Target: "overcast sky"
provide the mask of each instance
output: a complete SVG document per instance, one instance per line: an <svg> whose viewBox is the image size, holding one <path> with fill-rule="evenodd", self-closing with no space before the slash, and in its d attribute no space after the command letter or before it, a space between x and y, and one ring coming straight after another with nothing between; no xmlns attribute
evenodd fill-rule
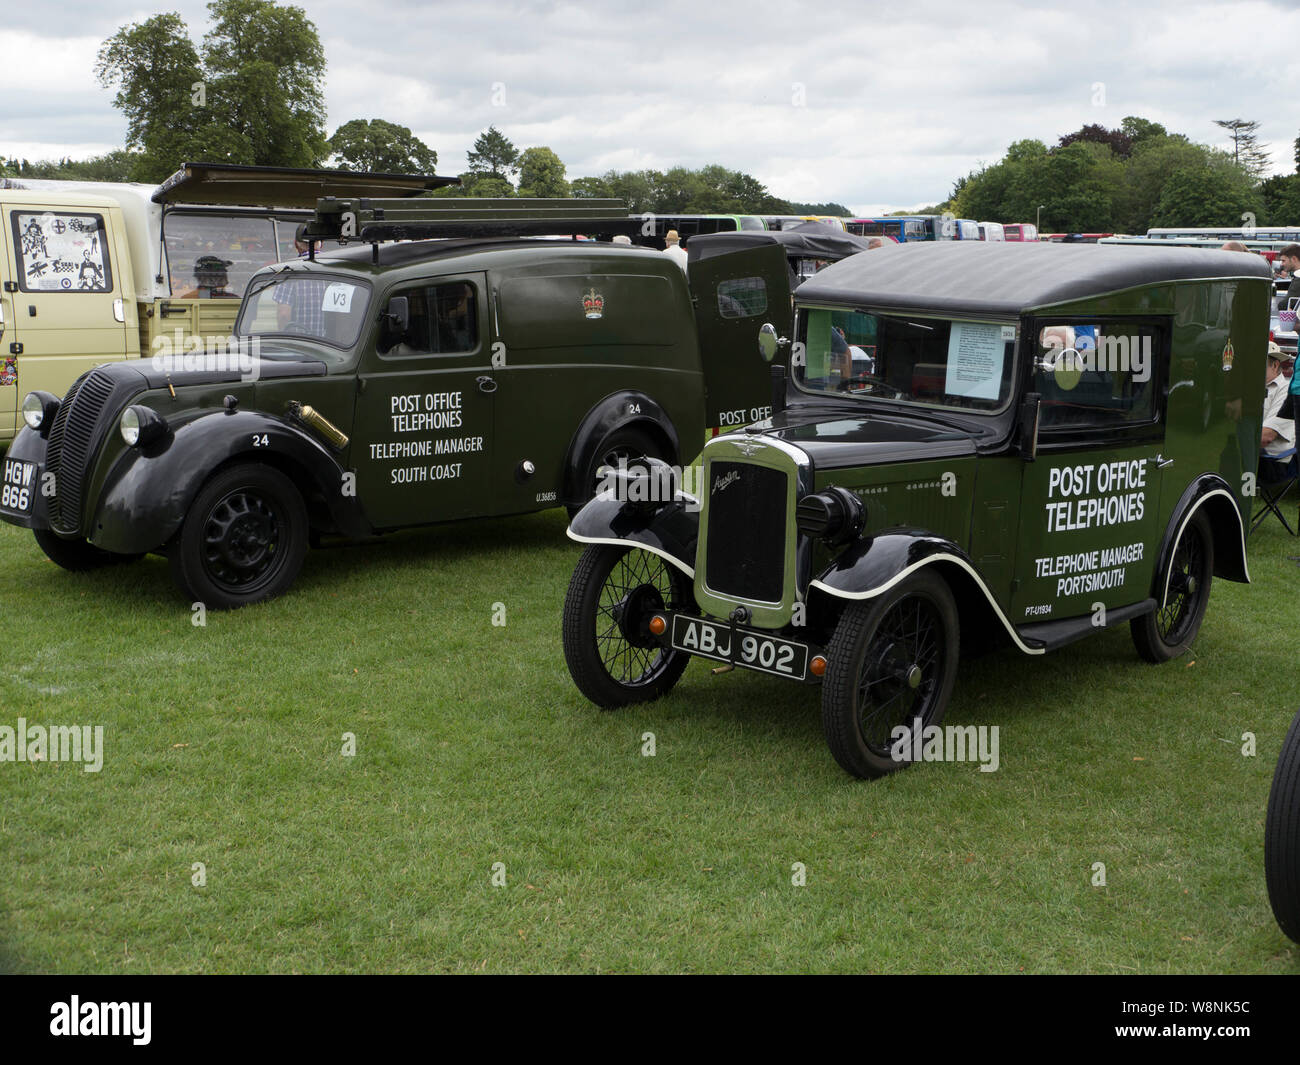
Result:
<svg viewBox="0 0 1300 1065"><path fill-rule="evenodd" d="M520 148L547 144L566 162L569 178L619 170L719 164L755 175L776 195L804 202L838 201L861 213L934 203L947 198L957 177L1000 158L1013 140L1032 137L1048 142L1089 122L1117 126L1125 115L1140 115L1204 143L1227 146L1213 119L1258 119L1278 172L1294 170L1293 143L1300 128L1300 5L1296 0L1248 0L1236 3L1086 0L1063 4L984 0L979 4L922 0L902 3L632 2L589 3L391 0L308 0L300 5L317 27L327 58L328 133L350 118L381 118L408 126L437 153L439 173L459 173L476 135L494 124ZM164 10L180 12L197 44L208 27L205 3L181 0L155 8L112 0L54 0L49 5L8 5L0 29L0 155L33 158L97 155L123 144L124 122L92 75L96 50L117 28Z"/></svg>

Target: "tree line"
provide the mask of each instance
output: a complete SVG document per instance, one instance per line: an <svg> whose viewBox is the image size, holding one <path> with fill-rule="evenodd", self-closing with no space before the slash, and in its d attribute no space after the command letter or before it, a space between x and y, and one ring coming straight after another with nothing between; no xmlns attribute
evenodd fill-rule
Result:
<svg viewBox="0 0 1300 1065"><path fill-rule="evenodd" d="M125 147L89 160L0 160L0 176L160 183L184 161L220 161L250 165L339 168L382 172L433 173L438 153L404 126L377 118L351 118L327 137L322 86L327 62L315 26L300 8L263 0L213 0L208 5L210 26L196 48L180 15L168 12L120 28L99 49L95 73L128 122ZM957 179L949 199L921 213L950 211L958 217L1001 222L1040 220L1043 230L1141 232L1150 226L1260 224L1300 224L1300 138L1295 142L1297 172L1262 179L1269 155L1257 138L1258 123L1242 119L1216 120L1232 139L1232 152L1216 149L1132 115L1114 130L1095 123L1061 136L1053 146L1032 138L1013 143L1003 158ZM460 187L443 188L433 195L617 198L635 212L745 214L851 214L842 203L799 203L777 197L753 176L715 164L696 169L617 171L569 179L564 161L548 146L518 147L492 126L474 141Z"/></svg>

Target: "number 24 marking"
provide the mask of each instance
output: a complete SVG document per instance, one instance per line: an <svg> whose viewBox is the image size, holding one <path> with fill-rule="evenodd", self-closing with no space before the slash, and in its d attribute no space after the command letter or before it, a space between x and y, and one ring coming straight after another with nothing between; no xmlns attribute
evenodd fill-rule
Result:
<svg viewBox="0 0 1300 1065"><path fill-rule="evenodd" d="M252 441L254 447L265 447L269 446L268 434L253 434Z"/></svg>

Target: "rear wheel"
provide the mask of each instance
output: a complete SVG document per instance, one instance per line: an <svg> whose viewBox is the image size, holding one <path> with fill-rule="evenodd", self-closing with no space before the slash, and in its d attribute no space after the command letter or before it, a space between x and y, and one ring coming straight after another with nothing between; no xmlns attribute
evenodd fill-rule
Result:
<svg viewBox="0 0 1300 1065"><path fill-rule="evenodd" d="M182 528L168 555L174 579L182 591L212 609L232 609L280 595L292 584L302 565L308 541L307 510L299 492L287 476L272 467L248 464L227 468L213 477L199 492L186 515Z"/></svg>
<svg viewBox="0 0 1300 1065"><path fill-rule="evenodd" d="M120 554L104 550L83 539L66 540L46 529L34 529L33 533L38 545L51 560L64 569L75 572L83 572L109 565L135 561L143 556L136 554Z"/></svg>
<svg viewBox="0 0 1300 1065"><path fill-rule="evenodd" d="M1186 652L1197 635L1208 605L1213 573L1213 545L1209 524L1199 511L1185 527L1171 563L1166 601L1164 607L1130 622L1131 637L1140 656L1151 663L1162 663Z"/></svg>
<svg viewBox="0 0 1300 1065"><path fill-rule="evenodd" d="M602 440L580 481L582 504L567 507L570 520L596 493L599 486L599 469L604 466L617 469L621 461L631 466L639 458L648 457L670 462L672 457L665 453L665 449L648 433L641 429L633 427L626 427L612 431Z"/></svg>
<svg viewBox="0 0 1300 1065"><path fill-rule="evenodd" d="M921 743L924 728L941 723L955 682L959 650L959 627L955 603L947 583L935 573L916 573L873 600L846 606L826 649L827 667L823 685L822 713L825 738L835 759L846 771L860 778L877 778L906 766ZM901 746L901 728L907 729L911 739Z"/></svg>
<svg viewBox="0 0 1300 1065"><path fill-rule="evenodd" d="M584 551L572 577L564 607L562 628L565 659L576 685L589 700L606 709L652 700L670 691L682 674L691 656L684 652L663 649L649 631L650 618L659 610L685 609L693 603L689 580L684 573L656 555L638 548L595 544Z"/></svg>

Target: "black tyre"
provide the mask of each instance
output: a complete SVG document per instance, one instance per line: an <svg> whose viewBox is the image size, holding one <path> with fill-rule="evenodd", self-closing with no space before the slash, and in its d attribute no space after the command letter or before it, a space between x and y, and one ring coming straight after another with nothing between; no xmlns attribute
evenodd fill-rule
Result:
<svg viewBox="0 0 1300 1065"><path fill-rule="evenodd" d="M584 551L572 577L565 602L562 625L565 659L575 683L586 697L605 710L655 699L669 691L682 675L690 656L684 652L664 650L649 633L648 624L654 612L665 609L689 609L694 602L687 576L660 557L640 549L610 545L592 545Z"/></svg>
<svg viewBox="0 0 1300 1065"><path fill-rule="evenodd" d="M1283 933L1300 944L1300 713L1296 714L1285 738L1270 790L1265 826L1265 868L1267 891L1276 920Z"/></svg>
<svg viewBox="0 0 1300 1065"><path fill-rule="evenodd" d="M1209 601L1213 570L1213 543L1209 524L1199 511L1185 527L1172 561L1167 600L1164 608L1130 621L1131 637L1140 656L1151 663L1162 663L1187 652L1198 633Z"/></svg>
<svg viewBox="0 0 1300 1065"><path fill-rule="evenodd" d="M939 575L920 571L874 599L845 607L825 652L828 664L823 684L822 715L824 733L834 759L848 772L860 778L876 778L903 768L909 761L897 747L896 729L902 726L913 731L915 744L920 744L919 730L941 723L954 685L959 654L959 625L953 596L946 582Z"/></svg>
<svg viewBox="0 0 1300 1065"><path fill-rule="evenodd" d="M672 463L672 457L665 450L649 433L635 427L625 427L612 432L602 440L581 479L582 503L567 507L570 520L595 495L599 486L598 470L603 466L618 467L621 460L631 466L637 458L649 457Z"/></svg>
<svg viewBox="0 0 1300 1065"><path fill-rule="evenodd" d="M169 554L173 577L183 592L212 609L232 609L280 595L292 584L302 565L308 541L307 513L302 497L290 479L274 468L251 464L227 468L211 478L195 498Z"/></svg>
<svg viewBox="0 0 1300 1065"><path fill-rule="evenodd" d="M75 572L83 572L110 565L136 561L142 556L138 554L118 554L101 549L83 539L67 540L60 538L50 530L34 529L34 536L41 549L51 560L64 569Z"/></svg>

